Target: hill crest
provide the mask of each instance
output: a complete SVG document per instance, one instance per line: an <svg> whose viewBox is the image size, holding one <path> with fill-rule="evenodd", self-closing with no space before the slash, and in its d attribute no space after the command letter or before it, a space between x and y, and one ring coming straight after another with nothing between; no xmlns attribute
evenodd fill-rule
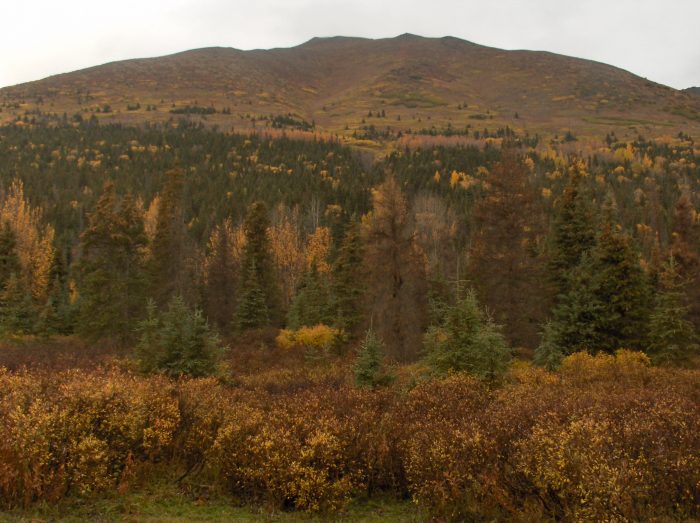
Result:
<svg viewBox="0 0 700 523"><path fill-rule="evenodd" d="M173 117L201 118L225 128L247 129L270 125L276 117L280 126L314 126L319 131L372 140L390 139L402 133L427 131L438 134L467 129L508 127L528 133L561 134L568 131L585 136L601 136L613 130L620 136L675 134L700 130L700 98L691 90L677 91L607 64L545 52L523 50L505 51L453 37L429 38L408 33L392 38L374 39L340 36L314 38L295 47L244 51L226 47L206 47L153 58L139 58L114 62L0 89L0 120L8 121L37 112L74 115L131 123L163 121Z"/></svg>

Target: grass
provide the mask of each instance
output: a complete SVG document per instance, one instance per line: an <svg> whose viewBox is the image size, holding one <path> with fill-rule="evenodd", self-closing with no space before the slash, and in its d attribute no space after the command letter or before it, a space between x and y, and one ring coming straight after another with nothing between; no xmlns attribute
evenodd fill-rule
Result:
<svg viewBox="0 0 700 523"><path fill-rule="evenodd" d="M238 505L233 499L223 496L213 496L206 500L197 500L179 491L174 482L162 480L123 495L105 494L98 498L69 498L54 504L44 503L37 504L28 509L0 512L0 523L41 522L75 523L89 521L95 523L120 522L182 523L189 522L275 522L293 523L298 522L318 523L325 522L362 522L369 523L392 522L415 522L424 521L414 506L408 501L399 501L392 499L372 499L355 502L341 512L331 516L315 515L296 512L284 512Z"/></svg>
<svg viewBox="0 0 700 523"><path fill-rule="evenodd" d="M671 127L675 124L659 121L660 120L653 121L649 120L633 119L611 116L601 116L599 117L583 117L582 120L591 123L605 125L622 125L626 126L635 125L650 125Z"/></svg>

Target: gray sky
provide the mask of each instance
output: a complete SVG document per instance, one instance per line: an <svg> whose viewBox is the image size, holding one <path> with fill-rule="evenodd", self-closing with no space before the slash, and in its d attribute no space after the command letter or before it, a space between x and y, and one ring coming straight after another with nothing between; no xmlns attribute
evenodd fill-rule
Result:
<svg viewBox="0 0 700 523"><path fill-rule="evenodd" d="M655 81L679 88L700 84L700 0L325 0L6 0L2 4L3 27L0 31L0 87L121 59L155 56L206 46L224 46L244 49L295 46L315 36L345 35L377 38L394 36L406 32L435 37L449 35L500 48L545 50L609 63Z"/></svg>

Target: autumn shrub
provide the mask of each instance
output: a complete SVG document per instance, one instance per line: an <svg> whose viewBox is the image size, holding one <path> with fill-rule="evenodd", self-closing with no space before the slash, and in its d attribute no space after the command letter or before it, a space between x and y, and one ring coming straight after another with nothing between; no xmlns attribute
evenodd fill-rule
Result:
<svg viewBox="0 0 700 523"><path fill-rule="evenodd" d="M168 378L164 376L138 376L122 370L0 371L0 505L8 507L127 488L136 476L144 481L164 466L175 470L181 489L212 489L241 501L279 508L323 513L339 510L355 497L378 494L412 499L428 516L447 521L492 520L636 521L649 520L691 520L700 516L700 372L651 366L643 354L621 351L613 355L574 354L564 359L556 373L525 363L513 364L498 385L463 373L375 389L354 387L351 362L299 368L295 373L278 369L236 378L226 384L214 378Z"/></svg>
<svg viewBox="0 0 700 523"><path fill-rule="evenodd" d="M166 457L179 422L178 402L170 393L173 386L163 379L141 380L128 374L112 372L86 374L77 370L51 374L3 373L0 377L0 416L3 420L0 430L0 501L5 506L25 505L37 499L54 500L70 493L87 494L116 487L123 478L127 465L135 460L152 462Z"/></svg>
<svg viewBox="0 0 700 523"><path fill-rule="evenodd" d="M408 412L403 414L406 433L403 450L409 490L414 501L448 520L461 521L489 517L497 519L630 520L669 517L690 518L698 514L698 460L700 412L696 395L698 372L674 373L675 383L666 371L649 367L645 355L622 350L614 356L575 354L565 359L559 375L524 365L511 371L510 382L497 389L487 390L460 374L419 386L408 395Z"/></svg>
<svg viewBox="0 0 700 523"><path fill-rule="evenodd" d="M442 516L455 520L474 518L474 511L483 511L491 479L491 470L499 458L495 441L488 433L483 413L489 403L490 393L480 382L464 374L455 374L446 378L422 384L409 393L402 416L406 425L402 450L408 488L414 502Z"/></svg>
<svg viewBox="0 0 700 523"><path fill-rule="evenodd" d="M338 404L356 400L360 392L350 389L340 391L320 388L277 399L269 408L242 405L232 413L220 430L207 460L225 481L231 492L276 506L311 511L330 511L339 509L350 501L353 491L361 485L364 477L361 456L362 446L357 445L357 432L354 428L356 408L349 408L343 412L337 412Z"/></svg>
<svg viewBox="0 0 700 523"><path fill-rule="evenodd" d="M343 331L323 324L319 324L311 327L302 327L296 330L282 329L276 339L278 346L291 350L296 349L303 350L307 359L313 362L326 359L334 348L338 346L343 339Z"/></svg>
<svg viewBox="0 0 700 523"><path fill-rule="evenodd" d="M271 369L257 373L237 377L236 381L239 387L252 391L259 391L275 395L281 395L294 393L322 386L341 386L347 382L347 370L339 363L330 361L328 365L318 366L310 366L306 365L293 369L281 367Z"/></svg>
<svg viewBox="0 0 700 523"><path fill-rule="evenodd" d="M657 392L638 390L634 395L624 394L611 396L609 392L600 396L590 408L565 419L553 415L545 416L534 426L529 435L518 443L517 469L531 481L547 512L566 520L641 520L673 514L677 517L688 518L697 513L700 496L694 487L700 480L700 459L697 453L700 443L697 406L681 397L660 399Z"/></svg>

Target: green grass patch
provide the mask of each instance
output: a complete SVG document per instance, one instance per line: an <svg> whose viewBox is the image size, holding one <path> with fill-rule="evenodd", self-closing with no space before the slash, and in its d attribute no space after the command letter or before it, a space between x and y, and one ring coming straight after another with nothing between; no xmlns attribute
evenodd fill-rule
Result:
<svg viewBox="0 0 700 523"><path fill-rule="evenodd" d="M408 523L424 521L417 509L408 501L400 501L393 499L368 499L355 501L342 511L331 515L316 515L297 512L272 511L265 508L239 506L234 499L216 494L205 500L199 500L180 492L174 482L160 481L146 485L138 490L121 495L110 493L95 498L68 498L54 504L39 503L28 509L0 512L0 523L46 522L79 523L87 521L94 523L121 522L172 523L201 522L282 522L286 523L305 522L359 522L374 523L399 521Z"/></svg>
<svg viewBox="0 0 700 523"><path fill-rule="evenodd" d="M606 117L589 117L583 116L582 120L589 123L607 125L624 125L628 126L633 125L648 125L672 127L675 125L670 123L650 120L630 119L622 117L616 117L612 116Z"/></svg>

